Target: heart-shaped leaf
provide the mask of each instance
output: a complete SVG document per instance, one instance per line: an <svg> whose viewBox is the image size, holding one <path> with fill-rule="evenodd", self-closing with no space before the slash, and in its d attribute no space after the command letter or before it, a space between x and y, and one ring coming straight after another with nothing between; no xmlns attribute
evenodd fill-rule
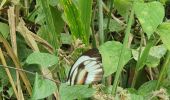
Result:
<svg viewBox="0 0 170 100"><path fill-rule="evenodd" d="M50 95L57 90L57 86L56 85L53 81L46 79L44 79L37 74L36 75L36 76L34 84L32 98L31 96L32 100L34 100L41 99L46 97Z"/></svg>
<svg viewBox="0 0 170 100"><path fill-rule="evenodd" d="M102 62L104 69L104 76L108 76L115 72L116 72L118 64L120 57L121 50L123 45L121 43L114 41L110 41L105 43L99 47L99 50L102 56ZM124 62L120 65L123 66L130 60L131 54L130 50L128 49L126 49L124 53L124 58L122 62Z"/></svg>
<svg viewBox="0 0 170 100"><path fill-rule="evenodd" d="M159 2L153 1L155 2L143 3L135 3L135 13L139 21L142 26L144 32L147 34L148 38L150 38L150 37L157 28L160 23L161 23L163 19L165 14L164 13L164 9L163 5Z"/></svg>

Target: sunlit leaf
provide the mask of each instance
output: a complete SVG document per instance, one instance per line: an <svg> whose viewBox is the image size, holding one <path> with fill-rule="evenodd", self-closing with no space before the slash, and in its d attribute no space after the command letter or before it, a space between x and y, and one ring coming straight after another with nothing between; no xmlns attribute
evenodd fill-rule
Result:
<svg viewBox="0 0 170 100"><path fill-rule="evenodd" d="M143 3L135 3L135 13L139 21L142 26L144 32L147 34L148 38L150 38L150 37L156 30L158 26L163 20L165 14L164 13L164 9L163 5L159 2L153 1L155 2Z"/></svg>
<svg viewBox="0 0 170 100"><path fill-rule="evenodd" d="M27 57L26 62L26 63L31 64L38 64L42 66L43 67L49 67L55 64L57 64L58 59L57 58L56 56L46 53L35 52L31 54Z"/></svg>

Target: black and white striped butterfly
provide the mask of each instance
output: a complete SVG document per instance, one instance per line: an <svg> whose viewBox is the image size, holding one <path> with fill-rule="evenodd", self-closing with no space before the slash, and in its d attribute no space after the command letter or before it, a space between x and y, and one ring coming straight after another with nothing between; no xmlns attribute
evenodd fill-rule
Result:
<svg viewBox="0 0 170 100"><path fill-rule="evenodd" d="M103 76L104 70L103 72L102 61L101 56L98 50L99 49L91 49L87 51L79 57L75 63L74 63L69 72L67 83L71 85L84 84L89 84L101 81L101 80Z"/></svg>

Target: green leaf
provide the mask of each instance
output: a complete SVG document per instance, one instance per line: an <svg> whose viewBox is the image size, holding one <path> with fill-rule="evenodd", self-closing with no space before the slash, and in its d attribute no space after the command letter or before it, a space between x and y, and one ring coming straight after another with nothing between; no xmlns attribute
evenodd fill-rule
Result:
<svg viewBox="0 0 170 100"><path fill-rule="evenodd" d="M125 18L123 19L127 19L129 14L131 13L129 12L131 7L132 7L132 3L131 0L114 0L114 4L116 9L117 9L119 14L123 17Z"/></svg>
<svg viewBox="0 0 170 100"><path fill-rule="evenodd" d="M150 48L149 54L145 63L148 67L156 67L159 63L160 61L160 57L161 59L165 54L167 50L166 49L163 45L160 45L156 46L151 47L151 50ZM139 50L138 52L139 49L135 50L132 50L133 57L137 62L138 60ZM143 52L143 51L145 47L142 47L142 54Z"/></svg>
<svg viewBox="0 0 170 100"><path fill-rule="evenodd" d="M49 32L46 36L47 36L47 38L51 44L55 47L55 49L59 47L60 41L60 32L61 32L64 25L64 23L61 17L61 12L57 9L49 5L49 1L47 0L40 0L40 3L42 7L44 15L45 15L45 19L47 24L47 28Z"/></svg>
<svg viewBox="0 0 170 100"><path fill-rule="evenodd" d="M41 99L46 97L50 95L56 91L57 90L57 86L56 85L53 81L46 79L44 79L37 74L36 75L36 76L34 84L33 91L31 99L33 100L37 99Z"/></svg>
<svg viewBox="0 0 170 100"><path fill-rule="evenodd" d="M0 64L0 78L1 84L0 85L5 86L9 84L9 79L4 68L3 69L3 65Z"/></svg>
<svg viewBox="0 0 170 100"><path fill-rule="evenodd" d="M121 24L116 21L112 19L110 19L109 32L115 32L113 31L119 32L125 28L125 27L121 25ZM103 24L104 30L108 27L107 26L108 19L104 19L104 26Z"/></svg>
<svg viewBox="0 0 170 100"><path fill-rule="evenodd" d="M27 57L26 62L26 63L31 64L38 64L42 66L43 67L49 67L53 65L57 64L58 60L58 58L56 56L46 53L35 52L31 54Z"/></svg>
<svg viewBox="0 0 170 100"><path fill-rule="evenodd" d="M143 3L135 3L135 13L139 21L142 26L144 32L147 34L148 38L150 38L150 37L156 30L159 24L162 23L165 13L164 15L164 9L163 5L159 2L153 1L155 2Z"/></svg>
<svg viewBox="0 0 170 100"><path fill-rule="evenodd" d="M71 44L72 42L72 38L70 34L65 33L61 33L61 40L62 44Z"/></svg>
<svg viewBox="0 0 170 100"><path fill-rule="evenodd" d="M93 0L85 0L87 1L82 0L78 0L78 8L79 6L78 10L80 11L81 22L82 21L84 29L84 38L87 43L89 40L90 35L91 31L90 29L91 21L92 10L92 6Z"/></svg>
<svg viewBox="0 0 170 100"><path fill-rule="evenodd" d="M1 33L3 37L6 38L8 37L9 33L9 26L7 24L0 22L0 35Z"/></svg>
<svg viewBox="0 0 170 100"><path fill-rule="evenodd" d="M144 66L146 62L149 55L149 52L151 48L154 44L156 40L154 40L150 39L149 41L148 39L148 42L146 46L141 54L141 55L140 59L138 59L136 67L137 71L141 70Z"/></svg>
<svg viewBox="0 0 170 100"><path fill-rule="evenodd" d="M74 4L72 0L60 0L60 1L62 5L64 10L64 15L66 16L64 16L66 20L65 20L69 26L70 29L72 34L72 37L77 38L79 38L83 40L83 42L87 44L88 41L85 40L87 40L86 38L88 37L84 37L86 33L85 32L85 28L83 26L81 15L80 11L76 5Z"/></svg>
<svg viewBox="0 0 170 100"><path fill-rule="evenodd" d="M167 48L169 51L170 49L170 22L164 22L166 23L162 23L161 26L160 24L157 30L157 32L158 32L163 43Z"/></svg>
<svg viewBox="0 0 170 100"><path fill-rule="evenodd" d="M130 94L130 98L132 99L129 100L144 100L144 97L140 95L134 94Z"/></svg>
<svg viewBox="0 0 170 100"><path fill-rule="evenodd" d="M153 92L156 86L157 81L156 80L153 80L149 81L145 83L141 86L140 87L138 90L138 94L145 96L146 96L150 93Z"/></svg>
<svg viewBox="0 0 170 100"><path fill-rule="evenodd" d="M104 76L108 76L115 72L116 72L118 64L120 57L121 50L123 45L121 43L114 41L110 41L105 43L99 47L99 50L102 56L102 61L104 69ZM123 66L129 61L131 57L131 53L129 49L126 49L124 53L124 58L122 62L124 62L120 65Z"/></svg>
<svg viewBox="0 0 170 100"><path fill-rule="evenodd" d="M72 100L77 99L86 98L90 97L94 94L95 90L91 88L88 88L88 85L79 85L69 86L65 84L61 84L60 87L60 91L59 91L61 98L61 100Z"/></svg>
<svg viewBox="0 0 170 100"><path fill-rule="evenodd" d="M13 88L11 86L7 91L8 94L10 98L11 98L14 93Z"/></svg>

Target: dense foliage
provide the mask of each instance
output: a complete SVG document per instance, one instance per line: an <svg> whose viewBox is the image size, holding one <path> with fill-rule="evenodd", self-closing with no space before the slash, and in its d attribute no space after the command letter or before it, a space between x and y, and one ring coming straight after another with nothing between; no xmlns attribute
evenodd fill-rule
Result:
<svg viewBox="0 0 170 100"><path fill-rule="evenodd" d="M82 99L107 100L169 100L170 96L170 0L0 0L0 81L0 100L11 99L25 100L30 99L42 99L51 100L53 99L62 100ZM76 85L70 86L66 84L68 74L71 67L76 60L82 53L91 48L98 48L100 53L101 53L104 72L104 76L102 82L98 84L84 85Z"/></svg>

